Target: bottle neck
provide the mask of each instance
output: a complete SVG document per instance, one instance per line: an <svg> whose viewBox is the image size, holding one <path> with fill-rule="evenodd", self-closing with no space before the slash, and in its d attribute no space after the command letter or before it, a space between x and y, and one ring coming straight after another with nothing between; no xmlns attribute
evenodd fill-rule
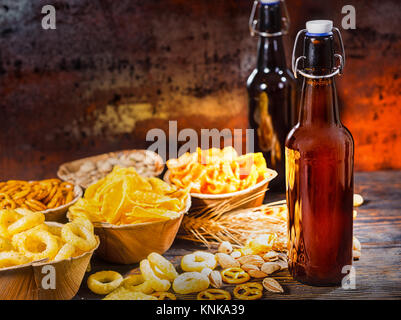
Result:
<svg viewBox="0 0 401 320"><path fill-rule="evenodd" d="M260 71L266 71L266 69L273 70L278 67L282 69L286 67L285 53L283 43L282 36L277 36L273 37L259 37L258 47L257 68Z"/></svg>
<svg viewBox="0 0 401 320"><path fill-rule="evenodd" d="M285 55L282 38L280 34L280 36L266 37L259 36L257 66L258 70L264 72L274 70L277 66L282 68L286 66ZM279 2L267 5L265 4L261 6L259 13L259 32L266 32L272 34L280 32L282 28L281 13L281 8Z"/></svg>
<svg viewBox="0 0 401 320"><path fill-rule="evenodd" d="M301 126L322 126L339 125L341 124L339 116L336 91L334 77L330 78L320 79L313 79L305 78L304 81L301 98L300 115L299 121Z"/></svg>

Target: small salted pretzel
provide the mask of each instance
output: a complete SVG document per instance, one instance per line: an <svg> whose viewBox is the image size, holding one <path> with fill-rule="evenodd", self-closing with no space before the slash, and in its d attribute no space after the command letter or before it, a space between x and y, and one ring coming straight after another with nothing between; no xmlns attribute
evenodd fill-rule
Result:
<svg viewBox="0 0 401 320"><path fill-rule="evenodd" d="M228 291L220 289L208 289L201 292L197 295L197 300L231 300L231 295Z"/></svg>
<svg viewBox="0 0 401 320"><path fill-rule="evenodd" d="M247 282L249 283L244 283L236 286L233 291L234 296L239 299L242 300L256 300L261 298L263 293L263 287L260 283L252 282Z"/></svg>
<svg viewBox="0 0 401 320"><path fill-rule="evenodd" d="M176 296L172 293L168 292L155 292L151 295L157 298L159 300L176 300Z"/></svg>
<svg viewBox="0 0 401 320"><path fill-rule="evenodd" d="M231 267L233 268L228 268L221 271L222 278L224 282L231 284L238 284L243 283L249 280L251 276L242 269L238 267Z"/></svg>

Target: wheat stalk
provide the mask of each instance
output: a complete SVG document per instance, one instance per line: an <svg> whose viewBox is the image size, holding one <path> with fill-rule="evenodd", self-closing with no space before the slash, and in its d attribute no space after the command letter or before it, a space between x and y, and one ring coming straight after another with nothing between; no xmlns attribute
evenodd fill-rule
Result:
<svg viewBox="0 0 401 320"><path fill-rule="evenodd" d="M280 212L279 208L285 205L285 200L266 204L255 208L237 210L242 205L259 197L259 196L267 190L263 190L244 198L233 198L209 205L204 208L195 209L188 215L184 217L178 237L184 239L197 242L201 242L209 248L217 242L228 241L239 246L244 245L245 241L260 234L275 234L277 237L275 246L277 250L284 250L286 246L286 218ZM265 213L268 210L269 214Z"/></svg>

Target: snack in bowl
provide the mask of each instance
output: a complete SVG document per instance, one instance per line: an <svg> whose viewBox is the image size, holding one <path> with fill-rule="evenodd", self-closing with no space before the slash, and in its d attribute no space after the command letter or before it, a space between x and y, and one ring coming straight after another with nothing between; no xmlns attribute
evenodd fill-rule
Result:
<svg viewBox="0 0 401 320"><path fill-rule="evenodd" d="M114 225L122 225L171 220L180 216L185 208L189 190L180 190L155 177L146 178L139 175L134 168L121 168L116 166L110 174L87 188L83 198L78 200L69 210L69 218L73 219L81 217L86 218L95 223L108 223Z"/></svg>
<svg viewBox="0 0 401 320"><path fill-rule="evenodd" d="M86 189L84 196L74 205L70 207L67 216L69 220L89 219L94 224L94 232L100 237L100 243L97 254L107 261L115 263L130 264L139 262L145 258L152 252L163 253L169 249L177 233L184 215L188 211L191 204L191 198L189 194L189 189L184 190L171 186L160 179L154 177L146 178L139 175L134 168L125 168L115 167L111 173Z"/></svg>
<svg viewBox="0 0 401 320"><path fill-rule="evenodd" d="M141 175L146 177L157 176L163 171L164 166L162 158L157 154L148 150L126 150L122 151L114 152L77 160L61 165L57 174L60 178L85 188L103 178L112 171L115 166L126 167L124 168L133 167Z"/></svg>
<svg viewBox="0 0 401 320"><path fill-rule="evenodd" d="M72 202L75 198L74 185L68 182L63 182L58 179L45 179L47 180L35 181L11 180L0 183L0 209L7 209L24 208L33 211L43 211L56 208Z"/></svg>
<svg viewBox="0 0 401 320"><path fill-rule="evenodd" d="M43 213L39 212L34 212L24 209L4 209L0 211L0 268L6 268L44 259L51 261L59 261L80 255L93 249L97 246L97 240L92 231L79 224L73 222L58 226L50 225L45 224L45 218Z"/></svg>
<svg viewBox="0 0 401 320"><path fill-rule="evenodd" d="M166 164L169 170L168 175L169 182L177 187L184 188L190 187L191 193L210 194L225 194L243 190L253 186L272 175L272 170L268 169L262 153L250 153L240 156L233 147L226 147L222 149L214 148L206 150L198 148L196 152L192 153L185 153L177 159L169 159Z"/></svg>

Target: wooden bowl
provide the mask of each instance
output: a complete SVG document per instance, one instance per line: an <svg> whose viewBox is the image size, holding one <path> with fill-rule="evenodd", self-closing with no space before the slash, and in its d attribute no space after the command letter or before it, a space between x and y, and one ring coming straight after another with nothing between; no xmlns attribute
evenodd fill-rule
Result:
<svg viewBox="0 0 401 320"><path fill-rule="evenodd" d="M196 210L200 210L207 207L212 207L224 203L228 205L238 203L242 203L241 205L235 206L235 209L244 209L251 208L262 205L268 186L269 182L275 178L278 174L277 172L269 168L265 179L254 185L246 189L235 192L222 194L211 194L191 193L192 203L191 209ZM169 176L170 173L168 169L163 178L167 183L170 183Z"/></svg>
<svg viewBox="0 0 401 320"><path fill-rule="evenodd" d="M125 264L131 264L136 263L147 257L150 253L155 252L162 254L170 248L175 238L181 224L184 214L187 213L191 205L191 197L188 197L186 207L178 218L165 221L135 224L121 225L117 226L106 223L94 223L95 230L95 234L99 236L100 240L100 244L96 254L106 261L114 263Z"/></svg>
<svg viewBox="0 0 401 320"><path fill-rule="evenodd" d="M6 268L0 270L0 300L69 300L73 298L78 291L94 251L95 251L100 243L98 238L98 244L95 248L88 252L83 253L82 255L64 260L47 262L46 259L23 265ZM50 288L46 289L43 285L52 284L48 279L54 274L55 276L55 284L54 289ZM53 222L46 222L47 225L61 226L60 224Z"/></svg>
<svg viewBox="0 0 401 320"><path fill-rule="evenodd" d="M60 179L76 184L76 181L71 180L70 175L76 173L85 162L96 162L102 160L106 160L107 158L118 157L122 155L127 155L137 153L144 154L148 157L153 161L153 168L146 176L159 176L163 172L164 168L164 163L162 158L156 153L152 151L146 150L125 150L114 152L107 153L90 157L80 159L70 162L65 163L60 166L58 170L57 175ZM81 183L80 186L85 190L90 184ZM108 174L105 172L104 176Z"/></svg>
<svg viewBox="0 0 401 320"><path fill-rule="evenodd" d="M42 211L41 211L45 216L46 221L63 222L67 221L66 220L66 214L70 206L71 206L77 202L79 198L81 198L83 194L83 190L79 186L75 185L74 188L74 195L75 195L74 199L70 202L64 205L57 207L58 208L49 209Z"/></svg>

